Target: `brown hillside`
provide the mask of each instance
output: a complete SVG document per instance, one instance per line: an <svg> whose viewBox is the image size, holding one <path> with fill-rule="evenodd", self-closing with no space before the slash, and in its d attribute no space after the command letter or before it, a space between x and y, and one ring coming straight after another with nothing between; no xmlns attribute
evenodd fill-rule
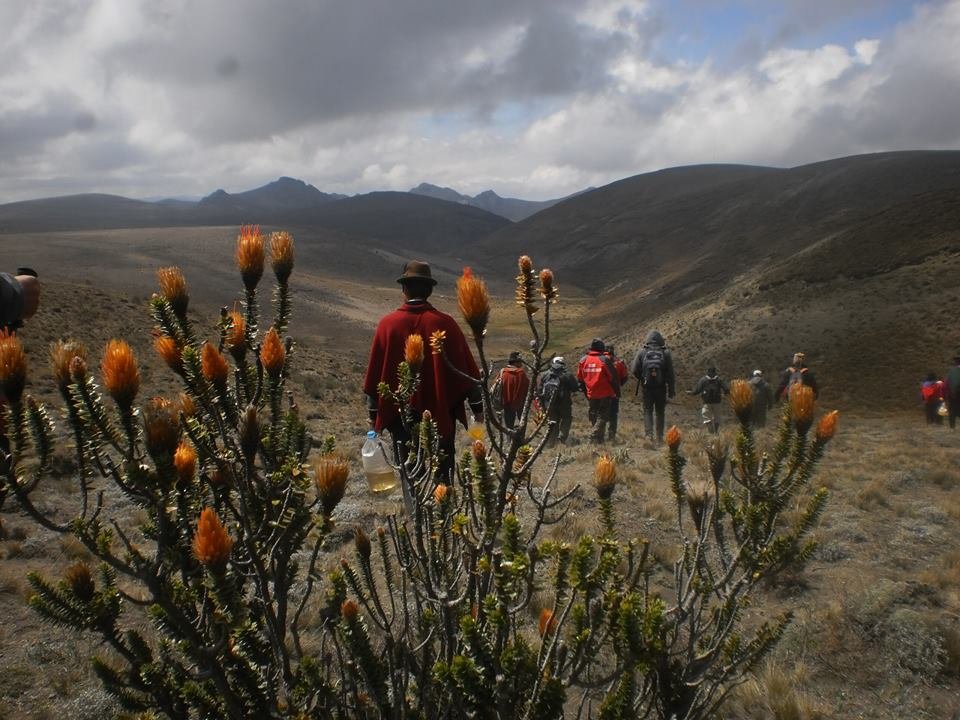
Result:
<svg viewBox="0 0 960 720"><path fill-rule="evenodd" d="M905 408L913 404L917 380L929 370L943 371L952 353L960 347L960 332L951 321L958 294L951 281L960 263L960 152L919 152L858 156L786 170L721 166L679 168L631 178L572 199L488 238L483 245L491 257L502 258L522 249L596 297L581 343L595 333L616 338L621 352L634 351L649 328L659 327L674 347L682 385L690 387L711 361L729 378L758 368L776 372L796 349L805 349L833 401ZM882 394L870 389L890 385Z"/></svg>

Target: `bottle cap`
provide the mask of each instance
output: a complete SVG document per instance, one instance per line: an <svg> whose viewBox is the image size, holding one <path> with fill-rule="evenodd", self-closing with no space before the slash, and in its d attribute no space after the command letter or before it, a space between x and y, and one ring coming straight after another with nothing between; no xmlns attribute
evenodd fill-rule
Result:
<svg viewBox="0 0 960 720"><path fill-rule="evenodd" d="M376 439L377 435L376 431L373 430L369 430L365 436L369 439Z"/></svg>

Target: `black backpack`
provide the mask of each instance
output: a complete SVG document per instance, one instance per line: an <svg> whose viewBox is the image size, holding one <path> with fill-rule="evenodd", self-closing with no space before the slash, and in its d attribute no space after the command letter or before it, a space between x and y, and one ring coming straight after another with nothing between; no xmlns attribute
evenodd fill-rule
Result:
<svg viewBox="0 0 960 720"><path fill-rule="evenodd" d="M644 387L662 387L666 382L665 372L666 358L666 351L664 347L658 346L649 346L645 350L642 362L641 374L640 379Z"/></svg>
<svg viewBox="0 0 960 720"><path fill-rule="evenodd" d="M569 384L564 382L565 372L556 373L550 371L544 378L541 387L539 402L541 407L545 410L549 409L552 402L562 403L570 398L570 389Z"/></svg>
<svg viewBox="0 0 960 720"><path fill-rule="evenodd" d="M720 378L716 377L710 378L708 377L705 382L702 395L704 403L711 404L721 403L722 399L722 388Z"/></svg>

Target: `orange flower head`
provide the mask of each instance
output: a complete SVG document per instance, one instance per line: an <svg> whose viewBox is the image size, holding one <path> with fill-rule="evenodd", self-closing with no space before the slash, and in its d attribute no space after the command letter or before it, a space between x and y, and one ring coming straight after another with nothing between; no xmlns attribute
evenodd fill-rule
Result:
<svg viewBox="0 0 960 720"><path fill-rule="evenodd" d="M349 622L355 621L358 614L359 608L356 602L352 600L345 600L341 605L341 613L345 620Z"/></svg>
<svg viewBox="0 0 960 720"><path fill-rule="evenodd" d="M72 379L76 382L83 382L87 375L88 368L84 357L76 356L70 361L70 374Z"/></svg>
<svg viewBox="0 0 960 720"><path fill-rule="evenodd" d="M5 330L0 330L0 388L9 400L19 402L26 384L27 369L26 358L21 342L16 335Z"/></svg>
<svg viewBox="0 0 960 720"><path fill-rule="evenodd" d="M556 300L558 296L558 292L555 283L554 275L552 270L546 268L541 270L539 274L540 286L540 294L547 300Z"/></svg>
<svg viewBox="0 0 960 720"><path fill-rule="evenodd" d="M245 457L251 463L253 463L260 444L260 425L256 405L250 404L246 408L241 418L240 427L240 433L241 447Z"/></svg>
<svg viewBox="0 0 960 720"><path fill-rule="evenodd" d="M63 391L72 383L71 364L75 357L86 358L86 350L82 343L74 340L59 340L50 344L50 361L51 369L58 387Z"/></svg>
<svg viewBox="0 0 960 720"><path fill-rule="evenodd" d="M429 342L433 355L439 355L443 353L443 348L446 337L446 332L442 330L435 330L430 337Z"/></svg>
<svg viewBox="0 0 960 720"><path fill-rule="evenodd" d="M186 393L181 392L179 396L180 412L186 417L194 417L196 414L196 405L192 397Z"/></svg>
<svg viewBox="0 0 960 720"><path fill-rule="evenodd" d="M516 304L524 307L528 315L531 315L538 310L535 300L534 278L532 260L528 255L522 255L518 261L519 273L516 278L517 288L515 296Z"/></svg>
<svg viewBox="0 0 960 720"><path fill-rule="evenodd" d="M836 431L836 427L838 419L838 411L834 410L821 417L816 429L816 439L822 442L826 442L833 438Z"/></svg>
<svg viewBox="0 0 960 720"><path fill-rule="evenodd" d="M666 434L666 441L668 446L671 451L676 451L681 443L682 441L682 436L680 430L674 425L669 428Z"/></svg>
<svg viewBox="0 0 960 720"><path fill-rule="evenodd" d="M594 470L594 486L600 499L608 499L612 494L616 485L617 481L616 465L613 459L607 455L603 455L597 459Z"/></svg>
<svg viewBox="0 0 960 720"><path fill-rule="evenodd" d="M371 543L369 537L362 528L358 527L355 529L354 536L355 546L361 558L368 560L371 554Z"/></svg>
<svg viewBox="0 0 960 720"><path fill-rule="evenodd" d="M557 621L553 612L547 608L543 608L540 613L538 623L539 634L542 637L555 632L557 625Z"/></svg>
<svg viewBox="0 0 960 720"><path fill-rule="evenodd" d="M422 365L424 360L424 343L423 338L419 333L415 333L408 336L405 343L404 352L404 358L413 373L418 372Z"/></svg>
<svg viewBox="0 0 960 720"><path fill-rule="evenodd" d="M279 377L284 365L286 357L286 353L282 342L279 335L274 327L271 327L264 337L260 352L260 360L268 374L273 378Z"/></svg>
<svg viewBox="0 0 960 720"><path fill-rule="evenodd" d="M238 309L234 308L228 315L229 324L226 331L224 341L225 346L233 356L242 358L246 351L246 322L244 316Z"/></svg>
<svg viewBox="0 0 960 720"><path fill-rule="evenodd" d="M471 449L474 460L481 463L487 456L487 450L484 443L480 440L475 440L472 444Z"/></svg>
<svg viewBox="0 0 960 720"><path fill-rule="evenodd" d="M709 504L713 498L714 494L713 484L703 481L691 483L686 490L686 500L693 520L698 529L702 526L705 513Z"/></svg>
<svg viewBox="0 0 960 720"><path fill-rule="evenodd" d="M753 407L753 391L751 385L746 381L742 379L736 379L730 382L729 401L731 406L739 421L744 425L748 424L751 418Z"/></svg>
<svg viewBox="0 0 960 720"><path fill-rule="evenodd" d="M814 412L814 391L810 386L799 383L795 383L790 387L789 398L791 416L798 432L803 435L808 431L812 424Z"/></svg>
<svg viewBox="0 0 960 720"><path fill-rule="evenodd" d="M145 433L144 438L148 452L155 458L170 458L176 450L180 440L179 409L178 405L162 397L154 397L149 400L143 410L143 420Z"/></svg>
<svg viewBox="0 0 960 720"><path fill-rule="evenodd" d="M125 410L130 408L139 390L140 380L139 372L133 351L124 340L112 339L107 343L101 363L101 372L104 385L118 406Z"/></svg>
<svg viewBox="0 0 960 720"><path fill-rule="evenodd" d="M197 462L197 453L193 445L185 441L181 441L176 450L173 457L173 461L178 480L178 484L182 487L188 487L193 481L195 474Z"/></svg>
<svg viewBox="0 0 960 720"><path fill-rule="evenodd" d="M251 292L255 289L263 274L265 258L264 238L258 225L243 225L237 238L236 253L236 261L247 291Z"/></svg>
<svg viewBox="0 0 960 720"><path fill-rule="evenodd" d="M84 562L77 562L66 569L65 574L65 581L75 596L83 602L89 602L93 599L95 592L95 584L89 566Z"/></svg>
<svg viewBox="0 0 960 720"><path fill-rule="evenodd" d="M203 565L215 571L222 571L225 567L231 552L233 541L214 510L206 507L201 513L193 540L193 555Z"/></svg>
<svg viewBox="0 0 960 720"><path fill-rule="evenodd" d="M185 279L179 267L167 267L157 270L157 276L161 293L170 305L177 317L181 319L185 318L189 300Z"/></svg>
<svg viewBox="0 0 960 720"><path fill-rule="evenodd" d="M445 484L438 484L435 488L433 495L435 503L438 505L443 505L446 500L449 496L449 486Z"/></svg>
<svg viewBox="0 0 960 720"><path fill-rule="evenodd" d="M279 231L271 233L271 259L273 270L278 281L282 284L287 282L292 271L294 263L294 255L293 238L290 233L283 231Z"/></svg>
<svg viewBox="0 0 960 720"><path fill-rule="evenodd" d="M457 281L458 304L464 319L473 331L475 336L480 337L485 333L491 309L489 296L485 282L473 274L471 268L465 267L462 275Z"/></svg>
<svg viewBox="0 0 960 720"><path fill-rule="evenodd" d="M320 457L314 463L314 478L323 513L328 518L344 496L346 485L349 475L349 464L342 458L331 453Z"/></svg>
<svg viewBox="0 0 960 720"><path fill-rule="evenodd" d="M158 354L172 370L179 372L182 368L182 360L181 349L175 339L166 335L156 335L154 342L154 348Z"/></svg>
<svg viewBox="0 0 960 720"><path fill-rule="evenodd" d="M204 376L209 382L219 389L225 388L229 372L228 362L212 343L204 343L201 353L201 369Z"/></svg>

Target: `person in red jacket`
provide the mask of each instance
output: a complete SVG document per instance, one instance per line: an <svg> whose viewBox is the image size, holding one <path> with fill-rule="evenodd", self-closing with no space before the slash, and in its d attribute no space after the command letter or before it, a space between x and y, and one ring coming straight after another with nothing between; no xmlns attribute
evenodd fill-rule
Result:
<svg viewBox="0 0 960 720"><path fill-rule="evenodd" d="M598 444L604 441L607 426L613 401L619 395L619 382L613 365L605 355L605 345L601 339L593 339L588 353L578 362L577 379L588 401L588 416L592 427L591 434L591 441Z"/></svg>
<svg viewBox="0 0 960 720"><path fill-rule="evenodd" d="M404 266L402 275L398 278L405 301L401 307L382 318L373 337L363 389L367 398L370 424L378 432L387 429L391 435L400 460L405 459L414 424L420 421L423 411L429 410L437 427L444 458L438 472L438 477L450 479L455 455L455 425L457 420L466 425L464 402L468 401L475 419L481 421L483 416L482 393L479 383L480 373L462 330L452 317L435 309L427 300L436 284L428 263L412 259ZM382 381L396 388L398 364L404 360L405 341L412 334L420 334L427 348L420 374L419 386L411 401L412 411L409 417L402 417L396 404L387 398L380 397L377 388ZM431 335L437 331L445 332L443 355L430 353L428 345Z"/></svg>
<svg viewBox="0 0 960 720"><path fill-rule="evenodd" d="M929 372L921 386L921 399L924 406L927 425L932 424L942 425L943 421L943 417L939 414L940 407L945 401L946 397L944 380L938 378L934 372Z"/></svg>
<svg viewBox="0 0 960 720"><path fill-rule="evenodd" d="M529 379L523 367L523 362L519 351L512 351L509 356L507 365L502 369L497 380L501 385L500 389L503 411L503 422L507 428L514 428L522 413L528 392L530 383Z"/></svg>

